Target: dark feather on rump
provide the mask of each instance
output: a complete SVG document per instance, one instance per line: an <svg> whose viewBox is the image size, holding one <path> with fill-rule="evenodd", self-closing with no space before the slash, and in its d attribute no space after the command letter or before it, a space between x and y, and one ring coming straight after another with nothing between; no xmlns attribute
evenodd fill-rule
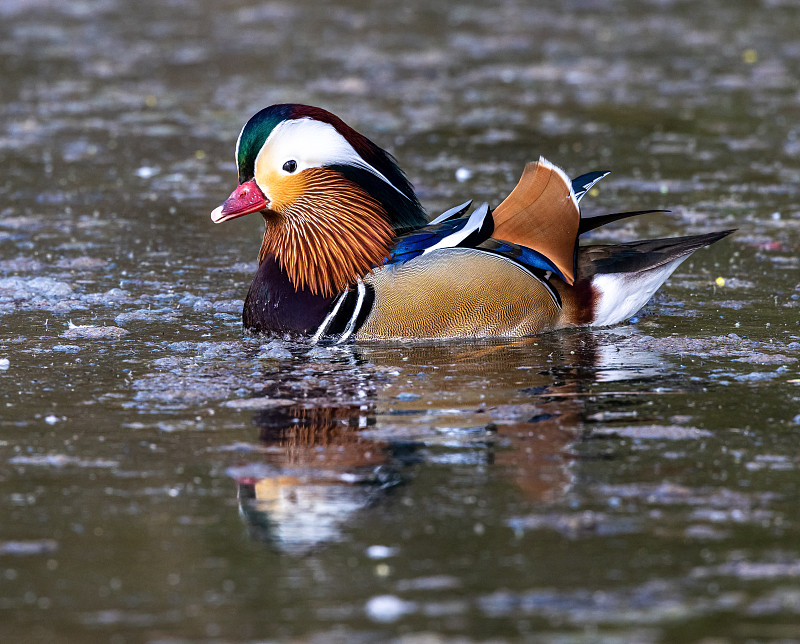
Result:
<svg viewBox="0 0 800 644"><path fill-rule="evenodd" d="M598 274L623 273L642 271L662 266L680 257L687 255L700 248L711 244L734 232L734 230L727 230L712 233L682 237L635 241L621 244L588 246L578 248L578 272L582 279Z"/></svg>

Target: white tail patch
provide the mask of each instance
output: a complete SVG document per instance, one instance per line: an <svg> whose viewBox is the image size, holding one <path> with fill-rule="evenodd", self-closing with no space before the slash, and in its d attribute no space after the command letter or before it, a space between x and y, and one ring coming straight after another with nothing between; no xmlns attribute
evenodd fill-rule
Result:
<svg viewBox="0 0 800 644"><path fill-rule="evenodd" d="M643 307L655 292L668 278L674 271L689 255L687 254L674 260L667 264L641 272L615 273L597 274L592 279L592 285L599 294L592 326L607 326L616 324L632 316Z"/></svg>

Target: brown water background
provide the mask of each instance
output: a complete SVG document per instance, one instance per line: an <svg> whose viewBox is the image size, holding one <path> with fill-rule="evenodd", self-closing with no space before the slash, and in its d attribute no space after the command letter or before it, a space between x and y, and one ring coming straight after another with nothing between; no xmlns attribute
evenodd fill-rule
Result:
<svg viewBox="0 0 800 644"><path fill-rule="evenodd" d="M794 1L570 1L552 4L522 2L309 2L1 0L0 15L0 639L5 642L545 642L553 644L639 642L800 642L800 214L797 203L800 180L800 9ZM551 334L525 340L321 348L245 336L238 315L255 263L262 225L257 216L214 227L207 214L235 187L234 143L249 115L273 102L303 102L327 107L396 155L432 215L470 198L495 204L512 188L525 162L544 155L574 175L597 168L614 171L583 204L591 212L662 207L672 211L610 226L592 240L617 241L738 227L739 233L688 260L633 322L613 328Z"/></svg>

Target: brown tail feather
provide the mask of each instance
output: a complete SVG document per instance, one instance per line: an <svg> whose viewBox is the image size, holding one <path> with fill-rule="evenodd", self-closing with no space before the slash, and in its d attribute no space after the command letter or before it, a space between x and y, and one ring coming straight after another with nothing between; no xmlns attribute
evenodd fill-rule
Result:
<svg viewBox="0 0 800 644"><path fill-rule="evenodd" d="M508 196L493 212L495 226L493 237L531 248L545 255L561 270L569 284L573 284L575 277L575 252L580 222L580 214L577 202L572 191L570 181L564 172L541 157L538 162L527 164L517 185Z"/></svg>

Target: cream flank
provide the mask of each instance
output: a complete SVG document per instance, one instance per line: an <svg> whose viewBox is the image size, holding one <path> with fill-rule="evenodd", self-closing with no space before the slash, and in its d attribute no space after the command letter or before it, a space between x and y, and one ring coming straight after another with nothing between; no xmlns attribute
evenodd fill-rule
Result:
<svg viewBox="0 0 800 644"><path fill-rule="evenodd" d="M645 305L653 294L689 255L687 254L671 261L664 265L640 272L597 274L592 279L592 286L599 294L592 326L607 326L616 324L634 315L641 307Z"/></svg>

